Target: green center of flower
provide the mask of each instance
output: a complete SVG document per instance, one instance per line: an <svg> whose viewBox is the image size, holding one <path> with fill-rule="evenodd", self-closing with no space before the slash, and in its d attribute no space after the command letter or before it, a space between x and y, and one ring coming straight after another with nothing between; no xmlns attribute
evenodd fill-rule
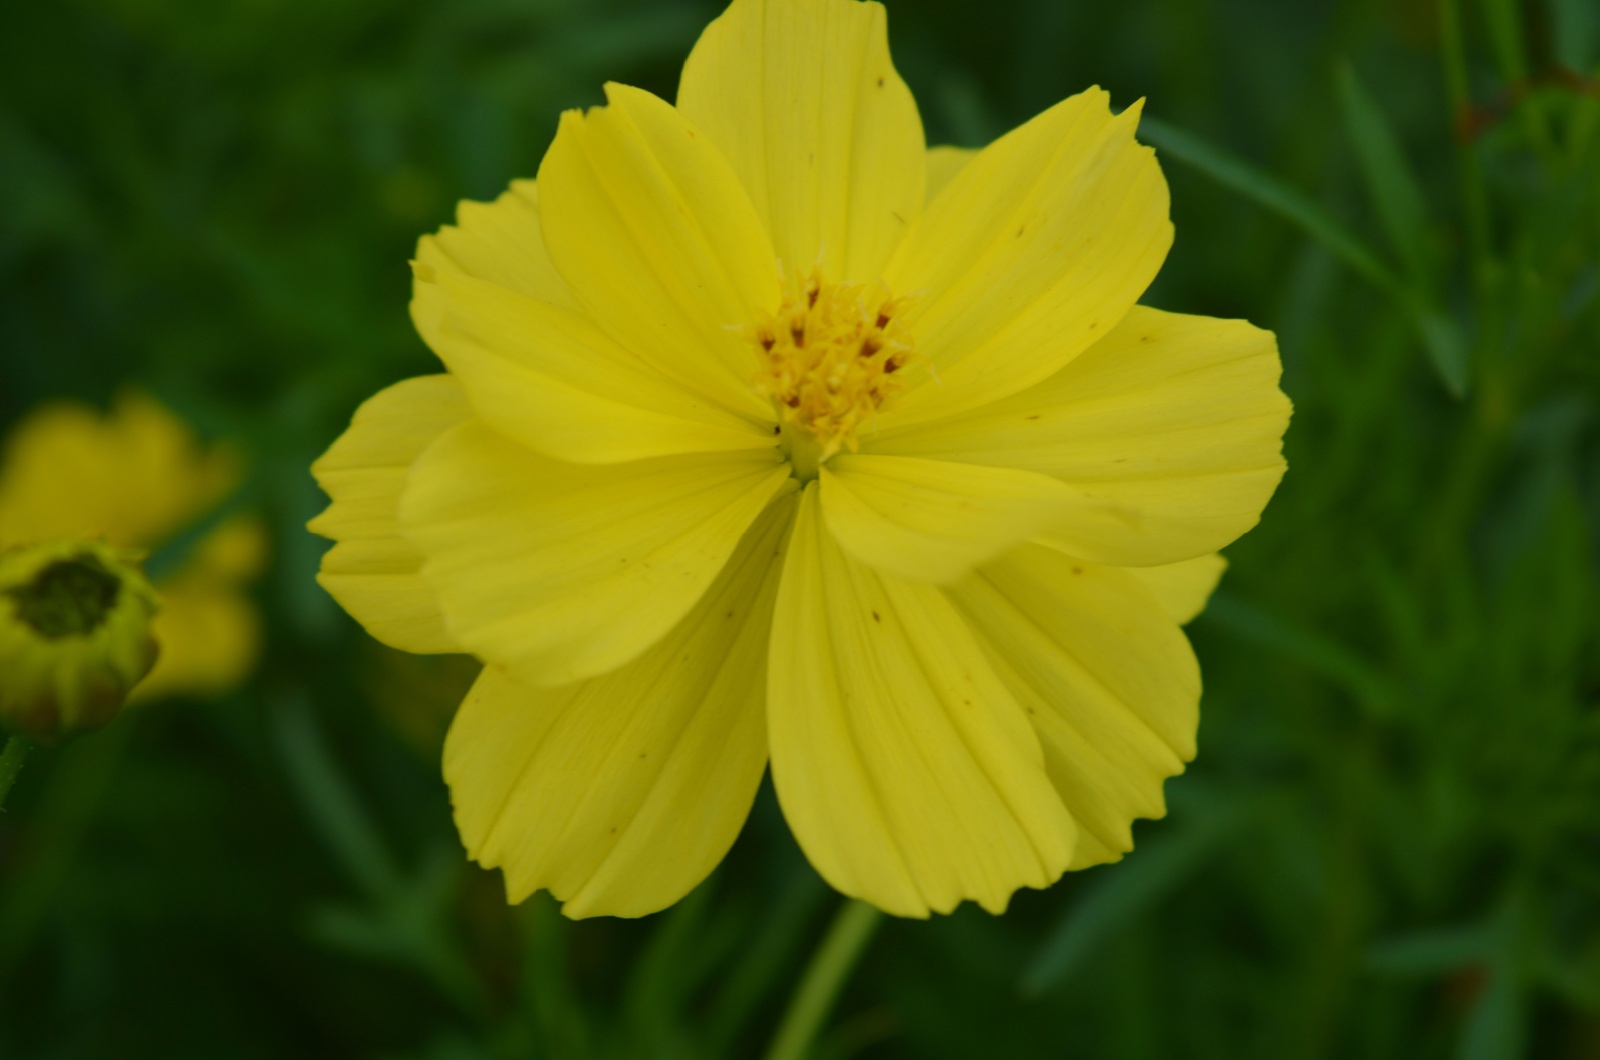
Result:
<svg viewBox="0 0 1600 1060"><path fill-rule="evenodd" d="M85 553L73 558L56 561L43 568L29 583L5 591L15 600L16 616L44 638L53 640L73 636L84 636L98 629L116 606L121 587L121 580L94 555Z"/></svg>
<svg viewBox="0 0 1600 1060"><path fill-rule="evenodd" d="M754 325L749 335L759 348L764 367L753 380L758 391L772 399L779 418L780 436L800 479L815 479L819 465L842 449L857 450L857 432L905 385L902 371L912 358L912 335L905 318L908 301L894 298L883 284L829 283L815 269L803 280L787 284L779 310Z"/></svg>

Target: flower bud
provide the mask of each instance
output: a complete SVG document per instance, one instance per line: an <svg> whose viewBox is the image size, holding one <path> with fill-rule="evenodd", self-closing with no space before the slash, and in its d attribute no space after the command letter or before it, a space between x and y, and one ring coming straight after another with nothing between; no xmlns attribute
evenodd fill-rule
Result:
<svg viewBox="0 0 1600 1060"><path fill-rule="evenodd" d="M158 597L137 566L134 554L93 541L65 540L25 546L0 552L0 728L46 743L107 724L116 715L134 686L148 673L159 651L150 631L151 619L160 605Z"/></svg>

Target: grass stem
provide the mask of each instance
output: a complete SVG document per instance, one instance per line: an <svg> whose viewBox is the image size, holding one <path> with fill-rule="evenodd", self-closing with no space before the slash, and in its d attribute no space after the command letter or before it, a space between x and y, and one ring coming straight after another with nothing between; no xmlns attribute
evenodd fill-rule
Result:
<svg viewBox="0 0 1600 1060"><path fill-rule="evenodd" d="M840 909L806 971L766 1055L766 1060L807 1060L817 1037L839 994L883 916L876 908L860 901L849 900Z"/></svg>

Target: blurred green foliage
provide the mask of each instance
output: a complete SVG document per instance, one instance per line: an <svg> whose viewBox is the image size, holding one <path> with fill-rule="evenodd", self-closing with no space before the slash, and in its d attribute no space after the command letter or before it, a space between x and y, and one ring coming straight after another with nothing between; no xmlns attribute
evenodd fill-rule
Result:
<svg viewBox="0 0 1600 1060"><path fill-rule="evenodd" d="M1600 12L1590 0L1141 0L1124 4L889 0L896 59L921 101L932 141L978 145L1062 97L1098 82L1123 106L1141 98L1173 188L1177 248L1147 301L1172 310L1246 317L1279 332L1296 417L1288 438L1289 475L1260 528L1234 547L1222 592L1191 629L1207 678L1199 761L1170 787L1171 818L1139 826L1132 857L1016 899L1012 913L886 924L845 996L818 1057L1458 1057L1468 1060L1600 1056ZM320 545L301 528L322 503L305 470L367 394L432 362L407 321L407 253L465 197L486 198L535 169L561 108L596 103L606 78L670 93L712 0L66 0L8 7L0 37L0 428L47 395L101 400L131 382L151 389L211 434L239 439L256 469L247 497L275 526L274 573L260 594L272 637L259 677L227 702L160 705L69 749L35 756L0 820L0 1057L690 1058L758 1055L834 902L795 849L767 792L727 866L673 911L642 921L565 922L543 898L507 910L497 879L464 864L437 771L438 744L472 664L404 658L373 645L312 583Z"/></svg>

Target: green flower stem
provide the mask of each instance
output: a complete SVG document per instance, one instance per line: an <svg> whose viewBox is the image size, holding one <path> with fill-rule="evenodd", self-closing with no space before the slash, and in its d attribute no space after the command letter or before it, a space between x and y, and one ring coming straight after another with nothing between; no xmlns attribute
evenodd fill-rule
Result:
<svg viewBox="0 0 1600 1060"><path fill-rule="evenodd" d="M3 751L0 751L0 807L3 807L5 800L21 769L30 747L29 743L22 736L12 736L6 741Z"/></svg>
<svg viewBox="0 0 1600 1060"><path fill-rule="evenodd" d="M882 918L881 914L875 907L850 899L839 911L805 973L766 1055L766 1060L806 1060L837 997Z"/></svg>

